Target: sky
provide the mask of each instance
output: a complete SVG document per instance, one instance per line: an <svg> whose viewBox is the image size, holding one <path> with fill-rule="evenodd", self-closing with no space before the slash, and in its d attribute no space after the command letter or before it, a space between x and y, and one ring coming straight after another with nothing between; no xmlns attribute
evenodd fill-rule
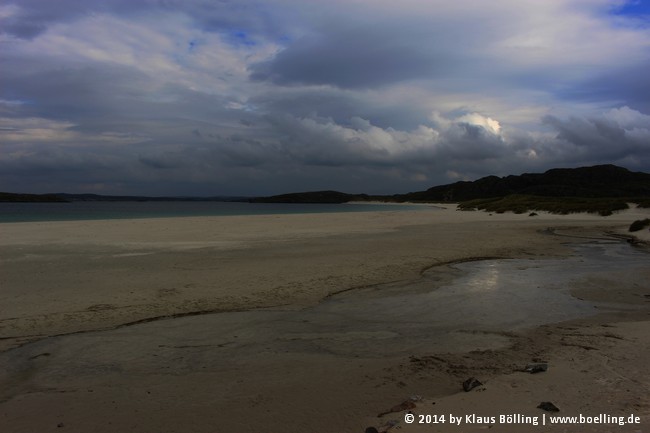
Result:
<svg viewBox="0 0 650 433"><path fill-rule="evenodd" d="M0 0L0 191L31 193L56 192L149 195L262 195L330 189L353 193L389 194L423 190L432 186L487 176L541 172L551 168L612 164L650 173L650 0L327 0Z"/></svg>

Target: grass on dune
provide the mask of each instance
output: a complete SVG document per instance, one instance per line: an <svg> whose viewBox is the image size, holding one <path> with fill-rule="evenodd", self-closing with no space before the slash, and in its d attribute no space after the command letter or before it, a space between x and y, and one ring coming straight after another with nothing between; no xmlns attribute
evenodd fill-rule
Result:
<svg viewBox="0 0 650 433"><path fill-rule="evenodd" d="M591 198L569 197L549 197L514 194L503 197L471 200L460 203L459 208L462 210L482 210L497 213L511 212L520 214L532 211L545 211L556 214L566 214L583 212L592 213L596 213L603 216L611 215L613 212L628 209L628 200L621 198Z"/></svg>

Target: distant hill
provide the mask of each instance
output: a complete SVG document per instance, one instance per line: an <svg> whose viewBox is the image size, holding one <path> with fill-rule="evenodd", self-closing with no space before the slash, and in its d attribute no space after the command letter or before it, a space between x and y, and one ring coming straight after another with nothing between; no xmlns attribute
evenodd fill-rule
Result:
<svg viewBox="0 0 650 433"><path fill-rule="evenodd" d="M613 165L600 165L571 169L552 169L542 173L528 173L503 177L489 176L473 181L463 181L433 187L424 191L386 196L382 195L348 194L336 191L325 191L296 193L257 198L252 200L256 202L294 203L342 203L352 201L367 201L371 200L403 202L462 202L470 200L503 197L515 195L550 197L611 198L629 198L646 199L650 198L650 174L639 172L632 172L624 168Z"/></svg>
<svg viewBox="0 0 650 433"><path fill-rule="evenodd" d="M251 199L250 202L263 203L315 203L331 204L344 203L352 201L367 201L372 197L365 194L348 194L336 191L315 191L313 192L305 192L284 194L267 197L260 197Z"/></svg>
<svg viewBox="0 0 650 433"><path fill-rule="evenodd" d="M613 165L600 165L571 169L552 169L542 173L527 173L517 176L512 175L504 177L490 176L473 181L462 181L450 184L433 187L425 191L399 195L400 199L404 199L408 201L425 201L458 202L475 199L501 197L513 194L518 194L549 197L575 197L594 198L635 197L650 197L650 174L639 172L632 172L624 168Z"/></svg>
<svg viewBox="0 0 650 433"><path fill-rule="evenodd" d="M84 194L78 194L56 193L54 195L68 201L138 201L142 202L149 201L218 201L223 202L248 201L248 197L230 196L195 197L177 196L159 196L155 197L149 196L130 196L122 195L118 196L112 195Z"/></svg>
<svg viewBox="0 0 650 433"><path fill-rule="evenodd" d="M0 202L62 202L66 202L66 200L56 195L52 194L19 194L3 192L0 192Z"/></svg>
<svg viewBox="0 0 650 433"><path fill-rule="evenodd" d="M64 202L87 201L100 202L125 202L172 201L208 201L231 202L244 202L249 200L249 197L229 196L199 197L161 197L139 196L119 196L91 194L73 194L63 193L41 194L21 194L0 192L0 202Z"/></svg>

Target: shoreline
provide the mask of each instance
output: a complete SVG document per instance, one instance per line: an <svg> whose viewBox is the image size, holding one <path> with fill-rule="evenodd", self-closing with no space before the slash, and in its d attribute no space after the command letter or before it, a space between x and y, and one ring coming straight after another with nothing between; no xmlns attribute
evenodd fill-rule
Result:
<svg viewBox="0 0 650 433"><path fill-rule="evenodd" d="M337 292L396 281L414 280L429 268L473 257L537 258L562 256L568 252L563 243L580 241L539 234L550 226L561 232L567 227L580 236L599 236L607 228L622 233L638 215L632 212L607 218L585 215L527 217L522 215L493 215L449 209L426 212L384 212L356 214L282 215L259 217L208 217L124 222L26 223L22 226L0 225L0 251L4 269L11 265L3 301L8 301L21 291L38 289L46 280L57 296L40 291L37 297L21 296L4 304L8 306L0 320L0 337L66 332L86 332L130 321L146 320L156 314L180 316L201 310L238 311L282 305L295 310L314 305ZM318 365L341 375L339 384L358 383L340 403L331 400L335 384L321 383L326 395L302 409L308 411L293 421L309 425L310 418L319 425L329 417L336 416L336 425L354 432L377 421L375 417L364 417L408 398L411 385L427 398L425 384L399 384L413 375L410 361L395 359L359 361L360 366L323 356ZM25 383L16 383L11 400L0 399L1 425L15 428L33 404L73 404L68 416L80 424L91 422L80 410L96 414L105 398L123 398L103 387L102 399L83 403L42 390L26 400ZM440 361L416 373L441 380L436 387L447 395L458 386L456 375L437 371ZM243 392L236 400L250 412L266 408L283 414L287 411L263 399L254 404ZM302 396L312 395L297 384L287 384L276 392L287 401L293 401L292 393ZM28 341L31 337L0 340L3 350ZM191 431L208 431L213 415L203 414L204 422ZM562 332L555 325L535 330L539 335ZM135 419L129 414L119 417L125 428ZM318 378L299 373L305 383L319 383ZM192 404L201 406L208 395L200 393ZM546 336L550 349L566 347ZM625 314L608 317L611 323L631 317ZM89 294L79 290L92 282L95 287ZM456 354L458 360L471 367L473 361ZM584 297L593 289L581 288L577 296ZM381 392L373 396L363 394L374 387ZM490 388L500 382L488 375ZM149 420L147 425L152 429L161 421ZM242 411L219 400L229 410ZM595 293L598 298L612 296L607 293ZM517 337L517 345L531 337ZM272 368L282 370L293 361ZM479 359L486 354L464 354ZM597 342L617 339L594 337ZM278 372L261 375L273 379ZM156 404L166 405L162 395ZM271 423L268 431L280 431ZM624 333L635 333L635 325ZM502 374L506 366L496 364ZM460 397L481 396L480 392ZM359 375L371 376L359 382ZM168 423L175 422L158 413ZM418 357L435 356L425 352ZM499 351L488 352L498 358Z"/></svg>
<svg viewBox="0 0 650 433"><path fill-rule="evenodd" d="M239 202L197 201L166 201L156 202L120 201L74 201L72 202L41 202L30 203L18 202L0 203L0 224L100 221L108 222L116 220L150 220L176 218L209 218L251 216L297 215L316 214L330 214L351 212L406 211L415 210L416 204L406 203L357 202L337 203L261 203Z"/></svg>

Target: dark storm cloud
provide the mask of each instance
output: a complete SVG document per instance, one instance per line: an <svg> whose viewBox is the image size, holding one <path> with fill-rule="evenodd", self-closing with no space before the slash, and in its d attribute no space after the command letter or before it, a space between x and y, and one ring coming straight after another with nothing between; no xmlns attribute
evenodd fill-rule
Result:
<svg viewBox="0 0 650 433"><path fill-rule="evenodd" d="M294 87L280 91L275 90L263 93L250 99L251 103L260 108L261 111L268 113L282 113L296 117L314 116L333 119L337 123L345 125L349 123L351 118L362 116L373 120L373 124L385 128L410 129L429 122L430 113L414 98L404 94L399 102L392 101L383 94L373 92L370 96L365 93L361 94L336 88L319 86L306 88Z"/></svg>
<svg viewBox="0 0 650 433"><path fill-rule="evenodd" d="M444 143L445 152L449 157L459 160L475 161L476 160L483 161L491 159L496 159L504 157L509 151L502 137L487 130L483 126L474 125L463 122L459 122L449 129L444 135L442 139Z"/></svg>
<svg viewBox="0 0 650 433"><path fill-rule="evenodd" d="M4 189L37 192L57 190L151 194L259 194L330 188L359 192L388 193L422 189L435 184L492 174L503 175L560 166L615 162L638 170L650 170L648 151L650 100L647 77L649 29L618 16L614 22L607 16L607 0L528 2L501 0L479 5L468 0L454 2L363 0L308 2L289 0L242 1L182 0L141 1L17 0L0 7L2 39L0 87L0 184Z"/></svg>
<svg viewBox="0 0 650 433"><path fill-rule="evenodd" d="M347 88L372 88L383 85L396 83L400 81L438 75L445 69L444 64L447 59L438 59L419 44L413 44L413 38L408 38L395 31L388 32L380 26L373 26L366 28L356 28L330 29L329 33L303 37L269 61L253 65L251 77L255 80L264 80L283 85L294 84L327 84Z"/></svg>
<svg viewBox="0 0 650 433"><path fill-rule="evenodd" d="M544 117L544 122L557 131L555 148L565 150L558 156L562 159L578 162L582 160L595 161L609 161L645 170L650 162L650 117L625 107L609 111L599 118L577 118L561 119L551 116Z"/></svg>
<svg viewBox="0 0 650 433"><path fill-rule="evenodd" d="M178 156L173 154L169 155L163 154L164 155L144 156L139 156L138 161L142 164L151 168L158 169L180 168L183 164L179 161Z"/></svg>
<svg viewBox="0 0 650 433"><path fill-rule="evenodd" d="M564 95L567 99L592 101L599 100L603 100L624 101L626 105L646 113L650 112L650 80L647 79L647 71L650 71L650 61L647 61L632 67L620 68L610 71L584 83L583 85Z"/></svg>
<svg viewBox="0 0 650 433"><path fill-rule="evenodd" d="M33 115L41 115L55 118L96 119L106 115L123 112L128 116L128 110L134 106L124 103L129 100L138 101L146 97L151 89L151 84L146 75L132 69L114 65L107 66L91 65L69 65L65 67L41 70L44 65L40 62L15 60L12 68L7 70L2 80L4 85L0 89L0 97L6 99L21 99L30 103L22 108L31 111Z"/></svg>

